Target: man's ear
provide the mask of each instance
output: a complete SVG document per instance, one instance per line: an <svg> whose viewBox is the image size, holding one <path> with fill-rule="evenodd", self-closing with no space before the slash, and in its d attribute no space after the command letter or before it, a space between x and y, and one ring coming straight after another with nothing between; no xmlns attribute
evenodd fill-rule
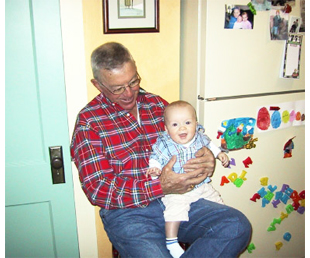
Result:
<svg viewBox="0 0 310 258"><path fill-rule="evenodd" d="M102 90L100 85L96 79L91 79L91 83L101 92Z"/></svg>

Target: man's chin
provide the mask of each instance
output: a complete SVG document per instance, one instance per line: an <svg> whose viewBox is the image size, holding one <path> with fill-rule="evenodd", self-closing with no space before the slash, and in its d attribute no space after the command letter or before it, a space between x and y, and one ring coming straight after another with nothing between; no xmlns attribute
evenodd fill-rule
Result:
<svg viewBox="0 0 310 258"><path fill-rule="evenodd" d="M133 110L136 106L136 102L131 102L121 101L120 103L119 101L119 105L124 109L128 111L129 111Z"/></svg>

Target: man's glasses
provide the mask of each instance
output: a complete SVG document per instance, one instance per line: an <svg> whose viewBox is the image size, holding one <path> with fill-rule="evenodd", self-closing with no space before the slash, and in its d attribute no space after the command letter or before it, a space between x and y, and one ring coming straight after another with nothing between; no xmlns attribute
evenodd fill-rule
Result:
<svg viewBox="0 0 310 258"><path fill-rule="evenodd" d="M141 78L137 72L137 78L132 81L127 84L129 85L119 86L115 86L114 85L113 90L109 89L108 87L104 85L100 82L98 81L99 84L104 87L110 92L115 95L119 95L123 93L125 91L126 87L132 88L136 87L140 84L141 80Z"/></svg>

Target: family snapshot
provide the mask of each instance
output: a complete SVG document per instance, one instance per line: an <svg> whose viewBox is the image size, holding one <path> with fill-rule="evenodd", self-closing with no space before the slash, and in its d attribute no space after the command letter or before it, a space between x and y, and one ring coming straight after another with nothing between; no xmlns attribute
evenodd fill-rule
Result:
<svg viewBox="0 0 310 258"><path fill-rule="evenodd" d="M224 28L227 29L253 29L254 17L254 16L249 6L245 5L238 5L228 4L226 5L225 6L225 23Z"/></svg>

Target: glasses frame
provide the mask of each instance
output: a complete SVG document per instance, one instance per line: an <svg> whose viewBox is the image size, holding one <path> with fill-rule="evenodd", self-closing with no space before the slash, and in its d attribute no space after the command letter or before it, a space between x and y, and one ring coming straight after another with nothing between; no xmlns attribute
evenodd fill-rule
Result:
<svg viewBox="0 0 310 258"><path fill-rule="evenodd" d="M138 86L139 85L140 85L141 80L142 80L140 76L137 71L136 75L137 77L138 78L130 82L125 85L113 86L116 87L120 87L122 88L122 92L120 93L116 93L114 92L106 86L99 81L98 82L99 84L105 88L111 93L114 95L121 95L126 89L128 87L131 89ZM135 85L131 85L133 82L134 81L138 80L137 81L139 82Z"/></svg>

